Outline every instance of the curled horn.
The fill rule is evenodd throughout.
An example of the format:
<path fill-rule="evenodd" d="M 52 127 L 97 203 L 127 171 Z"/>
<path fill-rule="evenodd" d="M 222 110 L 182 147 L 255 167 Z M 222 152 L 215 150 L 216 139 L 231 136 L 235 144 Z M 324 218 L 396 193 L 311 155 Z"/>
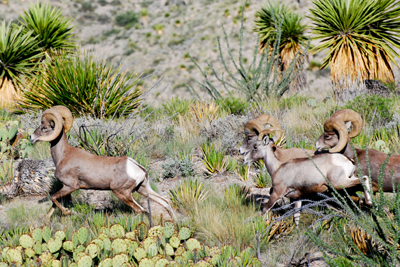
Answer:
<path fill-rule="evenodd" d="M 263 126 L 268 124 L 272 126 L 270 127 L 273 127 L 281 129 L 281 126 L 278 120 L 273 116 L 267 114 L 263 114 L 255 118 L 259 121 L 260 121 Z"/>
<path fill-rule="evenodd" d="M 247 135 L 253 133 L 255 133 L 257 136 L 263 129 L 263 127 L 261 123 L 256 119 L 252 119 L 247 122 L 245 126 L 245 134 Z"/>
<path fill-rule="evenodd" d="M 281 135 L 282 131 L 282 129 L 275 128 L 271 127 L 272 128 L 267 128 L 261 131 L 259 135 L 258 134 L 258 139 L 259 141 L 263 140 L 264 136 L 270 134 L 275 134 L 276 136 L 276 132 L 279 132 L 280 133 L 278 139 Z"/>
<path fill-rule="evenodd" d="M 326 121 L 324 125 L 324 131 L 327 132 L 333 132 L 335 129 L 338 133 L 339 137 L 339 142 L 334 147 L 329 150 L 330 153 L 340 152 L 346 145 L 348 140 L 349 135 L 346 127 L 344 121 L 339 118 L 335 117 L 332 117 Z"/>
<path fill-rule="evenodd" d="M 42 136 L 38 138 L 38 140 L 45 141 L 52 141 L 56 138 L 58 137 L 62 130 L 63 124 L 63 120 L 61 115 L 57 110 L 51 109 L 49 109 L 45 111 L 42 116 L 42 121 L 49 121 L 54 123 L 54 129 L 52 134 L 48 136 Z"/>
<path fill-rule="evenodd" d="M 61 115 L 64 120 L 64 130 L 66 134 L 71 128 L 73 124 L 73 117 L 71 112 L 67 107 L 60 105 L 58 105 L 53 107 L 50 109 L 54 109 L 58 111 Z"/>
<path fill-rule="evenodd" d="M 352 123 L 353 128 L 351 132 L 348 135 L 349 138 L 352 138 L 358 135 L 361 131 L 363 126 L 363 122 L 362 118 L 360 114 L 350 109 L 344 109 L 336 112 L 331 116 L 331 118 L 336 117 L 334 118 L 338 118 L 344 122 L 351 121 Z"/>

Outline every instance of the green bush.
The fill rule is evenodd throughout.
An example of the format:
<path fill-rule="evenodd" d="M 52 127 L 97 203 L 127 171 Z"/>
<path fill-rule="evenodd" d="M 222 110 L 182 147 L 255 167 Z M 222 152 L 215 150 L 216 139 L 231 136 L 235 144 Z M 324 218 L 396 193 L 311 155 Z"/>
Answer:
<path fill-rule="evenodd" d="M 115 17 L 116 23 L 119 26 L 124 27 L 129 29 L 130 28 L 139 21 L 139 17 L 138 14 L 132 11 L 128 11 L 124 13 L 122 13 L 120 14 Z"/>
<path fill-rule="evenodd" d="M 244 113 L 245 110 L 248 106 L 248 101 L 242 98 L 232 97 L 234 96 L 229 96 L 227 97 L 218 99 L 216 102 L 220 107 L 221 109 L 225 110 L 231 114 L 239 115 Z"/>
<path fill-rule="evenodd" d="M 23 90 L 23 98 L 21 101 L 21 107 L 29 109 L 46 109 L 56 105 L 63 105 L 69 107 L 72 112 L 76 115 L 84 115 L 89 114 L 97 118 L 101 118 L 127 115 L 136 110 L 141 100 L 142 91 L 136 88 L 136 85 L 141 78 L 129 69 L 122 69 L 122 65 L 115 69 L 110 63 L 105 60 L 98 60 L 87 53 L 75 55 L 61 54 L 57 56 L 42 69 L 42 74 L 38 76 L 38 81 L 32 88 Z"/>
<path fill-rule="evenodd" d="M 382 126 L 391 121 L 393 117 L 394 100 L 389 98 L 385 98 L 377 95 L 360 95 L 353 100 L 347 103 L 343 108 L 347 108 L 352 109 L 360 114 L 363 118 L 365 122 L 369 123 L 373 120 L 373 127 L 377 127 Z M 373 119 L 373 116 L 376 109 L 375 117 Z"/>

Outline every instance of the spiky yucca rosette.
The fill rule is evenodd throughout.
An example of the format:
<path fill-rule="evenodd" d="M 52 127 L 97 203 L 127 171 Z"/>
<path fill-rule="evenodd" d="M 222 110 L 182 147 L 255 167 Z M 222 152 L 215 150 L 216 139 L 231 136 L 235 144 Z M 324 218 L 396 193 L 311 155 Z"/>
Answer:
<path fill-rule="evenodd" d="M 361 93 L 364 87 L 364 81 L 368 79 L 380 80 L 384 82 L 392 82 L 394 79 L 391 61 L 395 64 L 394 57 L 399 56 L 393 47 L 400 48 L 400 9 L 395 0 L 376 1 L 372 0 L 341 0 L 323 1 L 313 1 L 314 7 L 310 9 L 311 14 L 310 18 L 313 22 L 315 39 L 322 39 L 321 43 L 312 50 L 316 53 L 329 49 L 321 68 L 331 65 L 331 78 L 334 88 L 335 94 L 339 101 L 346 101 Z"/>

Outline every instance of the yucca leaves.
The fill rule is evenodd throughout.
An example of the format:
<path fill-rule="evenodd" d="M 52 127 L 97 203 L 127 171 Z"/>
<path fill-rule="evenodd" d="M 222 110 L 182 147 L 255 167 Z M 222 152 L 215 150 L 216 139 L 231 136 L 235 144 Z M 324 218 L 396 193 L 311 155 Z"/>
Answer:
<path fill-rule="evenodd" d="M 138 75 L 130 71 L 130 69 L 122 69 L 121 66 L 115 69 L 105 60 L 97 60 L 93 56 L 86 53 L 75 55 L 64 53 L 54 56 L 53 60 L 47 62 L 45 67 L 41 69 L 41 72 L 35 85 L 28 89 L 23 90 L 24 96 L 20 102 L 22 107 L 30 109 L 45 109 L 50 108 L 55 105 L 63 105 L 69 107 L 74 114 L 79 115 L 91 114 L 95 117 L 100 118 L 120 116 L 127 115 L 137 108 L 141 99 L 140 97 L 142 93 L 136 86 L 140 79 Z"/>
<path fill-rule="evenodd" d="M 306 51 L 306 47 L 308 38 L 304 35 L 307 27 L 301 23 L 301 17 L 292 11 L 284 5 L 274 5 L 270 4 L 262 8 L 256 12 L 256 15 L 254 31 L 258 33 L 259 37 L 259 50 L 267 48 L 272 49 L 272 48 L 278 40 L 278 27 L 281 27 L 281 31 L 279 48 L 280 66 L 281 70 L 285 70 L 289 67 L 290 63 L 295 57 L 297 53 Z M 291 85 L 290 84 L 291 89 L 298 90 L 306 84 L 306 77 L 304 71 L 299 71 Z M 296 68 L 300 68 L 302 66 L 302 62 L 296 62 Z"/>
<path fill-rule="evenodd" d="M 74 38 L 74 28 L 71 24 L 72 20 L 64 16 L 59 8 L 54 7 L 49 4 L 38 3 L 27 10 L 29 11 L 24 11 L 24 14 L 21 18 L 21 24 L 25 27 L 26 31 L 32 31 L 32 35 L 36 37 L 39 45 L 47 55 L 50 55 L 52 50 L 58 49 L 67 50 L 73 49 L 76 46 Z"/>
<path fill-rule="evenodd" d="M 10 23 L 8 25 L 3 21 L 0 28 L 0 107 L 9 105 L 18 98 L 18 88 L 22 85 L 23 78 L 27 78 L 31 77 L 36 68 L 36 63 L 38 59 L 42 57 L 42 53 L 40 49 L 37 45 L 37 39 L 31 36 L 32 32 L 31 31 L 25 32 L 22 26 L 17 26 Z"/>
<path fill-rule="evenodd" d="M 393 73 L 390 61 L 394 63 L 394 57 L 399 56 L 396 52 L 393 47 L 400 48 L 400 8 L 399 3 L 395 0 L 313 0 L 314 7 L 310 10 L 314 28 L 313 32 L 317 39 L 322 39 L 320 44 L 313 49 L 313 52 L 320 52 L 326 49 L 328 50 L 327 54 L 321 67 L 325 67 L 331 63 L 331 77 L 333 82 L 336 86 L 344 80 L 358 81 L 362 82 L 367 79 L 376 79 L 384 82 L 393 81 Z"/>

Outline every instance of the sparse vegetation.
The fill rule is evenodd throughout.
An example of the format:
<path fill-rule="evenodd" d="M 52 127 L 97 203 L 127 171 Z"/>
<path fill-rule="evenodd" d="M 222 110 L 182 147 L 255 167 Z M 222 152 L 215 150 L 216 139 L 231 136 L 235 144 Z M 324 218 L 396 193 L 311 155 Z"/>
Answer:
<path fill-rule="evenodd" d="M 129 29 L 139 21 L 139 17 L 138 14 L 132 11 L 127 11 L 124 13 L 118 14 L 115 18 L 116 24 L 119 26 L 124 27 L 127 29 Z"/>

